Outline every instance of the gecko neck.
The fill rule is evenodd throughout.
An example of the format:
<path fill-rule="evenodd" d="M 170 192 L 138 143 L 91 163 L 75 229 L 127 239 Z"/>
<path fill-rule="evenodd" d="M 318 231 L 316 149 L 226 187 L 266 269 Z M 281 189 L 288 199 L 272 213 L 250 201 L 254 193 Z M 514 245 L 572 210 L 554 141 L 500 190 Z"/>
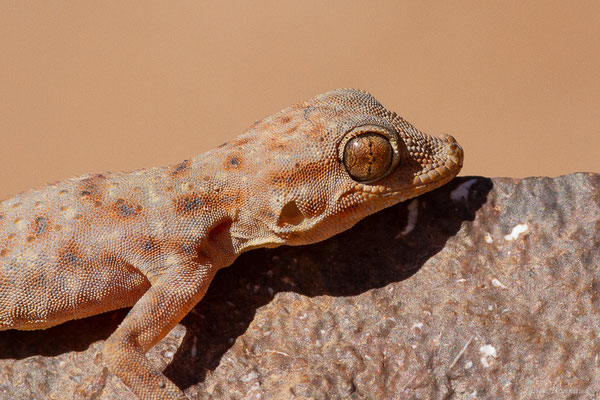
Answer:
<path fill-rule="evenodd" d="M 210 253 L 227 254 L 234 258 L 243 252 L 260 247 L 276 247 L 284 242 L 271 232 L 265 219 L 257 217 L 257 208 L 265 208 L 257 195 L 249 196 L 249 186 L 252 182 L 252 175 L 238 167 L 235 160 L 232 161 L 231 150 L 227 148 L 219 148 L 166 168 L 165 173 L 168 177 L 168 183 L 160 189 L 171 199 L 176 214 L 180 216 L 178 230 L 185 232 L 194 232 L 198 240 L 204 237 L 208 238 L 208 244 L 216 248 Z"/>

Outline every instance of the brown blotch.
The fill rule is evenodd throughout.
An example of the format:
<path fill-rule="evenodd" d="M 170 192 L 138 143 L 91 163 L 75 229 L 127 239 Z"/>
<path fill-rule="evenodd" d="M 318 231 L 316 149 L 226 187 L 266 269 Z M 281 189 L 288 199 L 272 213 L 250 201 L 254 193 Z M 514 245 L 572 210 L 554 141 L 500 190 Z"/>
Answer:
<path fill-rule="evenodd" d="M 84 266 L 84 257 L 78 249 L 75 243 L 71 242 L 64 247 L 59 253 L 58 258 L 58 264 L 62 267 L 76 267 L 76 268 Z"/>
<path fill-rule="evenodd" d="M 118 199 L 115 203 L 113 207 L 114 211 L 119 217 L 126 218 L 131 218 L 137 216 L 141 212 L 142 208 L 141 206 L 136 206 L 128 203 L 123 199 Z"/>
<path fill-rule="evenodd" d="M 7 250 L 6 249 L 2 249 L 0 252 L 0 256 L 2 256 L 2 257 L 6 255 L 7 254 Z"/>
<path fill-rule="evenodd" d="M 280 117 L 280 121 L 282 124 L 286 124 L 290 122 L 291 121 L 291 117 L 288 115 L 283 115 Z"/>
<path fill-rule="evenodd" d="M 231 166 L 235 168 L 239 166 L 240 166 L 241 162 L 240 161 L 237 157 L 233 156 L 229 158 L 228 163 Z"/>
<path fill-rule="evenodd" d="M 245 138 L 237 140 L 233 143 L 237 146 L 243 146 L 249 142 L 251 140 L 248 138 Z"/>
<path fill-rule="evenodd" d="M 228 218 L 227 218 L 209 231 L 208 236 L 208 240 L 211 241 L 217 240 L 221 234 L 228 231 L 230 228 L 232 224 L 232 220 Z"/>
<path fill-rule="evenodd" d="M 189 160 L 185 160 L 180 163 L 174 166 L 172 171 L 171 172 L 171 176 L 176 176 L 182 174 L 186 171 L 188 170 L 191 165 L 191 161 Z"/>
<path fill-rule="evenodd" d="M 96 174 L 92 176 L 84 179 L 78 184 L 78 190 L 79 194 L 82 198 L 91 200 L 98 201 L 102 199 L 103 193 L 103 183 L 106 179 L 105 175 L 100 174 Z"/>
<path fill-rule="evenodd" d="M 175 208 L 177 213 L 184 214 L 189 214 L 195 212 L 196 210 L 204 205 L 204 200 L 196 195 L 192 194 L 193 195 L 187 195 L 179 197 L 175 201 Z"/>
<path fill-rule="evenodd" d="M 47 232 L 48 228 L 48 222 L 47 218 L 41 216 L 39 217 L 38 217 L 34 220 L 33 229 L 35 236 L 40 236 Z"/>
<path fill-rule="evenodd" d="M 145 251 L 146 252 L 152 253 L 156 252 L 160 250 L 160 245 L 158 241 L 154 238 L 150 237 L 147 237 L 141 240 L 140 245 L 141 249 Z"/>
<path fill-rule="evenodd" d="M 28 236 L 26 240 L 28 241 L 26 242 L 33 242 L 31 241 L 35 240 L 35 236 Z"/>
<path fill-rule="evenodd" d="M 267 145 L 267 149 L 271 151 L 277 150 L 281 150 L 286 148 L 286 145 L 280 142 L 269 142 Z"/>
<path fill-rule="evenodd" d="M 295 125 L 291 125 L 290 127 L 285 130 L 284 135 L 292 135 L 297 131 L 298 127 L 298 126 L 294 124 Z"/>
<path fill-rule="evenodd" d="M 280 187 L 285 185 L 286 183 L 286 177 L 281 174 L 277 173 L 273 173 L 270 177 L 269 182 L 275 187 Z"/>

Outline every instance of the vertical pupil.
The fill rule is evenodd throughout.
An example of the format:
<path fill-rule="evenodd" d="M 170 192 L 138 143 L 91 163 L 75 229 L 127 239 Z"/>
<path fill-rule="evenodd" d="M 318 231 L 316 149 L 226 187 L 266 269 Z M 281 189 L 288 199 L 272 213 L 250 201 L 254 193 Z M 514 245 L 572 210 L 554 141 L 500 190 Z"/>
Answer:
<path fill-rule="evenodd" d="M 369 181 L 377 179 L 386 174 L 392 162 L 393 151 L 389 140 L 384 136 L 380 134 L 372 132 L 366 132 L 358 135 L 347 142 L 344 151 L 344 162 L 346 169 L 353 179 L 360 181 Z"/>

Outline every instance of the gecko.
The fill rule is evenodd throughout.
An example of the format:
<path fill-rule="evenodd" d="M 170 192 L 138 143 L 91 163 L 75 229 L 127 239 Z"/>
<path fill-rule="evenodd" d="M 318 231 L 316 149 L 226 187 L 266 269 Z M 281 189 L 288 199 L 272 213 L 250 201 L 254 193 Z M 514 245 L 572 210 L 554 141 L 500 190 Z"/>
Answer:
<path fill-rule="evenodd" d="M 456 176 L 463 165 L 463 150 L 451 135 L 429 136 L 383 106 L 367 92 L 354 89 L 340 89 L 321 94 L 254 123 L 243 135 L 214 149 L 174 165 L 117 173 L 89 174 L 18 194 L 0 202 L 0 329 L 36 330 L 120 308 L 133 307 L 102 347 L 104 365 L 136 395 L 144 399 L 186 399 L 185 394 L 147 359 L 145 353 L 157 343 L 201 300 L 217 271 L 231 264 L 242 253 L 256 248 L 311 244 L 348 229 L 368 215 L 441 186 Z"/>

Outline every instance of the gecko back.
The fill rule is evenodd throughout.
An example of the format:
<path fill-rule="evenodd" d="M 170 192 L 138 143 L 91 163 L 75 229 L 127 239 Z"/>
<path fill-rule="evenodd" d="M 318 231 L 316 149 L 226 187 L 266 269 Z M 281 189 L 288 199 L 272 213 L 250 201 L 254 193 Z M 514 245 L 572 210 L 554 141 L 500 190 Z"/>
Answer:
<path fill-rule="evenodd" d="M 145 211 L 143 197 L 135 206 L 118 197 L 123 193 L 139 191 L 139 172 L 128 174 L 94 174 L 72 179 L 19 194 L 0 203 L 0 329 L 43 329 L 63 322 L 133 305 L 150 286 L 147 278 L 127 260 L 133 257 L 127 245 L 127 239 L 145 230 L 147 218 L 134 218 Z M 110 204 L 105 203 L 109 191 L 117 200 Z M 160 173 L 160 169 L 143 171 L 147 175 Z"/>

